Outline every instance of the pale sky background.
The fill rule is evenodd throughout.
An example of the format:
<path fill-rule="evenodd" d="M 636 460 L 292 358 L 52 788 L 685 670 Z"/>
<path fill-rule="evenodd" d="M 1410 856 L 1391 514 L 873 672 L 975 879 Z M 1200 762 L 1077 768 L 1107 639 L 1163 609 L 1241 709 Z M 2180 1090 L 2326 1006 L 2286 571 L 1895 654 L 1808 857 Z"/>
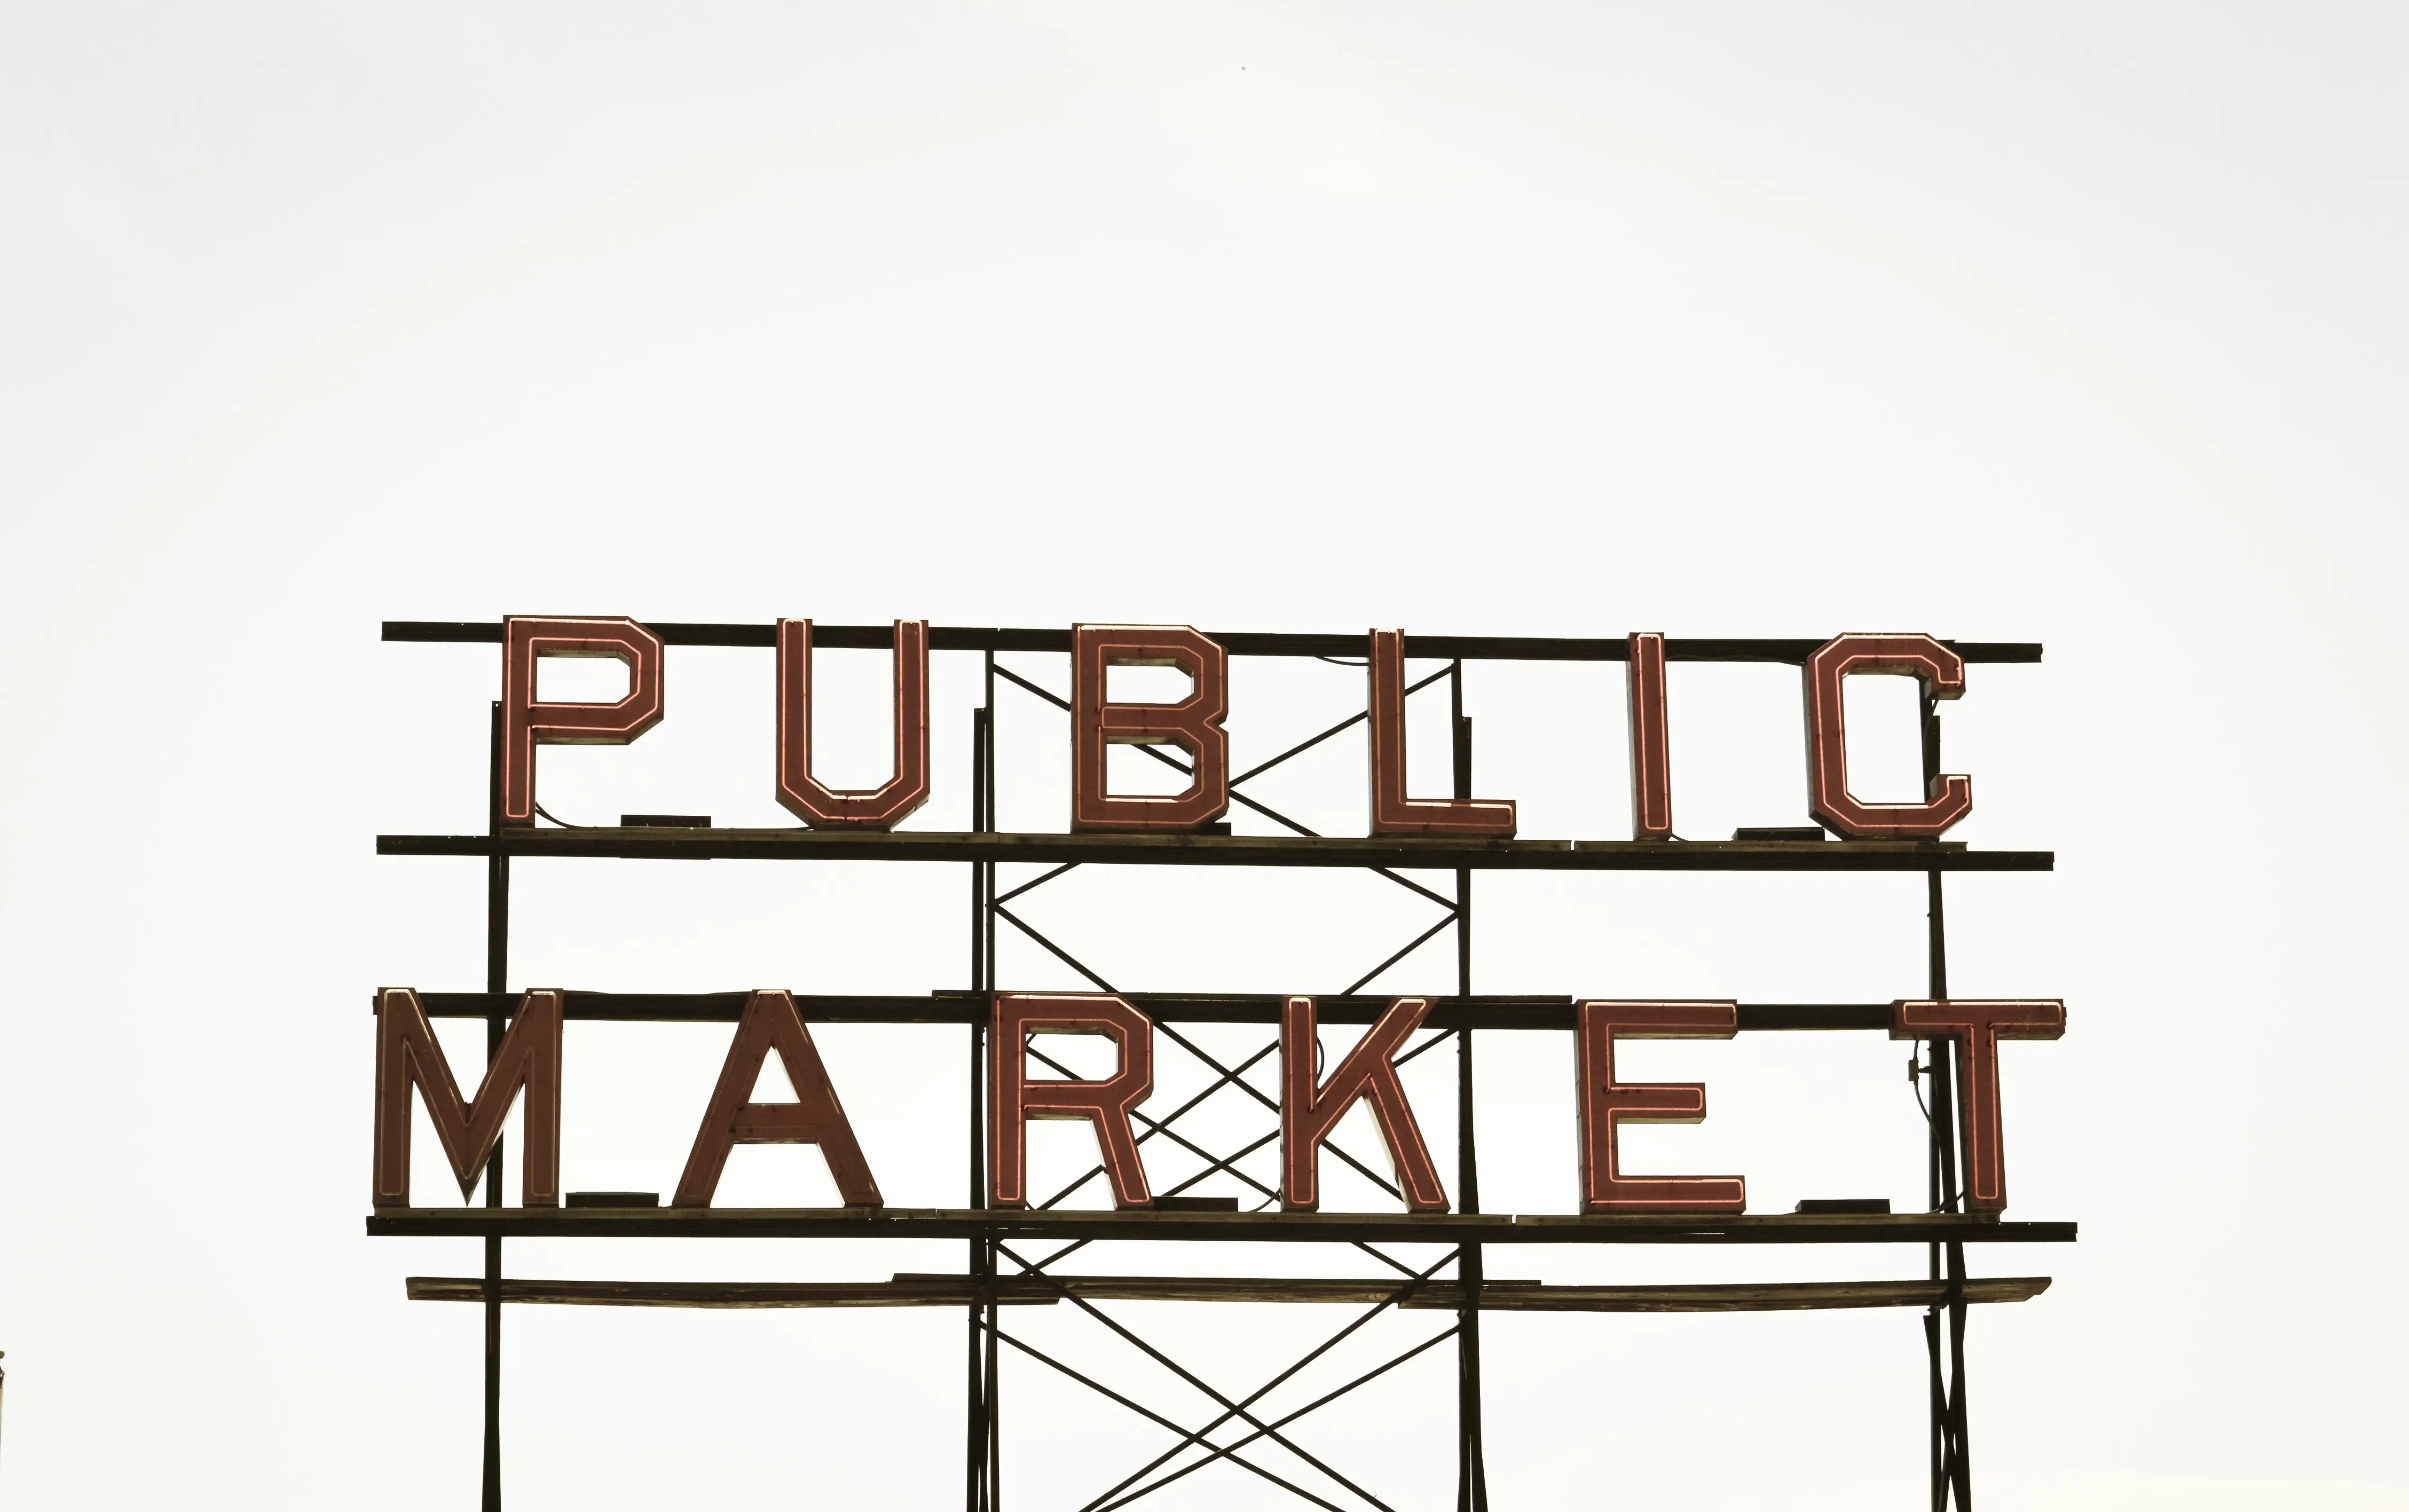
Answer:
<path fill-rule="evenodd" d="M 538 613 L 1037 626 L 1128 619 L 1223 628 L 1815 637 L 1858 628 L 2047 642 L 2041 668 L 1977 668 L 1949 719 L 1949 767 L 1975 779 L 1974 844 L 2056 848 L 2057 872 L 1952 883 L 1953 984 L 1963 996 L 2063 996 L 2067 1038 L 2007 1054 L 2011 1216 L 2080 1219 L 2079 1246 L 1975 1252 L 1978 1273 L 2055 1274 L 2045 1297 L 1974 1317 L 1972 1448 L 1986 1508 L 2402 1508 L 2402 1098 L 2399 518 L 2409 18 L 2386 6 L 752 6 L 4 5 L 0 12 L 0 436 L 9 739 L 0 749 L 0 1344 L 8 1372 L 0 1488 L 10 1506 L 469 1507 L 477 1493 L 477 1311 L 402 1299 L 404 1275 L 471 1274 L 475 1242 L 367 1240 L 371 988 L 480 986 L 482 886 L 473 861 L 375 858 L 374 834 L 479 824 L 490 648 L 380 645 L 379 620 Z M 962 1322 L 953 1312 L 687 1314 L 525 1308 L 508 1317 L 506 1467 L 512 1508 L 957 1505 Z M 1497 1506 L 1910 1507 L 1923 1495 L 1925 1361 L 1914 1314 L 1492 1319 L 1491 1483 Z M 963 982 L 960 867 L 527 863 L 520 870 L 513 986 L 923 991 Z M 1480 893 L 1481 988 L 1872 1001 L 1922 992 L 1920 886 L 1911 878 L 1503 879 Z M 1031 914 L 1132 988 L 1334 991 L 1427 920 L 1427 906 L 1366 877 L 1087 872 L 1031 899 Z M 1748 1173 L 1752 1204 L 1923 1190 L 1904 1047 L 1869 1036 L 1755 1038 L 1635 1053 L 1635 1071 L 1709 1083 L 1709 1119 L 1634 1140 L 1660 1170 Z M 771 823 L 768 654 L 672 652 L 666 723 L 630 749 L 545 752 L 542 796 L 569 819 L 663 809 Z M 1530 836 L 1628 833 L 1618 669 L 1474 671 L 1481 794 L 1519 799 Z M 565 1177 L 570 1188 L 672 1187 L 725 1031 L 571 1028 Z M 1688 835 L 1803 819 L 1795 673 L 1675 668 L 1676 824 Z M 891 1202 L 960 1200 L 959 1031 L 829 1030 L 821 1042 Z M 1483 1041 L 1486 1205 L 1562 1212 L 1572 1203 L 1568 1036 Z M 1154 1429 L 1018 1361 L 1006 1374 L 1011 1505 L 1075 1507 L 1161 1445 Z M 513 1274 L 780 1279 L 954 1267 L 960 1246 L 553 1242 L 512 1246 Z M 1452 1503 L 1445 1351 L 1299 1436 L 1403 1507 Z M 1499 1253 L 1493 1271 L 1555 1281 L 1920 1274 L 1909 1250 Z M 1319 1309 L 1127 1313 L 1246 1390 L 1336 1321 Z M 1242 763 L 1362 706 L 1358 673 L 1240 662 L 1230 725 Z M 1028 698 L 1004 705 L 1008 826 L 1060 827 L 1061 727 Z M 1361 832 L 1361 747 L 1334 747 L 1264 795 L 1338 832 Z M 971 658 L 938 658 L 936 828 L 962 823 Z M 866 763 L 880 663 L 830 655 L 826 741 Z M 808 1150 L 740 1150 L 723 1201 L 826 1201 Z M 1904 700 L 1867 698 L 1866 786 L 1911 770 Z M 1267 1505 L 1227 1472 L 1194 1476 L 1161 1506 Z M 1105 1369 L 1094 1331 L 1029 1308 L 1031 1335 Z M 1007 947 L 1007 986 L 1071 986 L 1031 948 Z M 1115 1378 L 1176 1417 L 1196 1401 L 1133 1367 Z M 1443 955 L 1400 966 L 1383 986 L 1444 986 Z M 1210 905 L 1210 938 L 1164 924 L 1172 899 Z M 1245 1272 L 1306 1259 L 1182 1255 Z M 446 1200 L 421 1140 L 420 1202 Z"/>

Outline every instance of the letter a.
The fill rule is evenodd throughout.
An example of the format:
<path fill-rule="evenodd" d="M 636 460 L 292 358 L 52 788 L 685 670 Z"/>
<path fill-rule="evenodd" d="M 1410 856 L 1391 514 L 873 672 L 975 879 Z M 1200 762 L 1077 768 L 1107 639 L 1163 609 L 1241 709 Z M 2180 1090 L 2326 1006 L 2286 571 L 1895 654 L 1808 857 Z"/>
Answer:
<path fill-rule="evenodd" d="M 672 1202 L 675 1207 L 709 1207 L 733 1145 L 742 1144 L 817 1144 L 847 1207 L 883 1207 L 883 1200 L 815 1045 L 789 993 L 783 990 L 757 990 L 749 999 Z M 764 1062 L 774 1048 L 798 1096 L 794 1102 L 757 1103 L 747 1101 Z"/>

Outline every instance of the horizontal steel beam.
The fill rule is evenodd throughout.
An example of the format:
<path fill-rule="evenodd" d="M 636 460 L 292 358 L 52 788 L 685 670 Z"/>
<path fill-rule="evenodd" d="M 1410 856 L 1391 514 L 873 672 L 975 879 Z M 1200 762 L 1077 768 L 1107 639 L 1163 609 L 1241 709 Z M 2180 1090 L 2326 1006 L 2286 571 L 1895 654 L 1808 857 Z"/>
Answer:
<path fill-rule="evenodd" d="M 1565 638 L 1412 635 L 1405 642 L 1408 656 L 1435 659 L 1612 662 L 1627 660 L 1628 643 L 1625 638 Z M 1368 633 L 1205 632 L 1232 655 L 1363 657 L 1366 653 Z M 1674 639 L 1665 642 L 1667 660 L 1802 664 L 1825 641 L 1818 639 Z M 1073 636 L 1069 627 L 1026 629 L 931 626 L 929 644 L 934 650 L 1069 653 Z M 774 625 L 650 622 L 648 626 L 666 644 L 772 648 L 774 644 Z M 390 641 L 498 644 L 504 639 L 502 622 L 384 621 L 382 639 Z M 814 623 L 813 641 L 817 648 L 888 649 L 893 645 L 892 625 L 842 626 Z M 1944 641 L 1969 663 L 2031 664 L 2042 661 L 2043 646 L 2028 642 Z"/>
<path fill-rule="evenodd" d="M 584 1236 L 946 1238 L 1343 1243 L 1626 1244 L 1833 1244 L 1977 1242 L 2073 1242 L 2077 1230 L 2072 1222 L 2021 1222 L 1949 1214 L 1853 1216 L 1773 1214 L 1729 1217 L 1459 1214 L 1187 1213 L 804 1208 L 637 1208 L 413 1207 L 378 1209 L 366 1221 L 370 1235 L 554 1237 Z"/>
<path fill-rule="evenodd" d="M 596 828 L 505 829 L 500 835 L 380 835 L 378 855 L 411 856 L 787 859 L 1478 870 L 1701 871 L 2048 871 L 2055 855 L 2047 851 L 1974 851 L 1954 842 L 1869 841 L 1662 842 L 1539 840 L 1483 841 L 1410 838 L 906 831 L 878 832 L 787 828 Z"/>
<path fill-rule="evenodd" d="M 988 1021 L 988 994 L 956 991 L 916 996 L 794 995 L 801 1015 L 809 1023 L 969 1024 Z M 739 1018 L 750 995 L 745 991 L 686 994 L 596 992 L 571 989 L 564 994 L 565 1017 L 589 1021 L 731 1023 Z M 1428 998 L 1434 1005 L 1423 1025 L 1430 1029 L 1569 1030 L 1575 1027 L 1575 1001 L 1568 997 L 1479 996 Z M 1132 992 L 1119 994 L 1157 1022 L 1277 1025 L 1286 997 L 1275 994 L 1195 995 Z M 1893 1016 L 1889 1004 L 1742 1004 L 1738 1007 L 1741 1030 L 1889 1030 Z M 431 1017 L 481 1018 L 515 1010 L 517 994 L 424 992 L 419 999 Z M 1400 994 L 1316 997 L 1319 1019 L 1323 1024 L 1371 1024 Z"/>
<path fill-rule="evenodd" d="M 959 1306 L 992 1299 L 1002 1305 L 1048 1305 L 1063 1299 L 1377 1305 L 1393 1301 L 1404 1310 L 1458 1311 L 1467 1304 L 1465 1286 L 1450 1280 L 1400 1284 L 1392 1278 L 1182 1277 L 1070 1275 L 1046 1279 L 1009 1276 L 986 1285 L 968 1275 L 899 1275 L 889 1282 L 760 1283 L 504 1279 L 498 1289 L 500 1302 L 515 1303 L 722 1309 Z M 1536 1281 L 1489 1280 L 1479 1284 L 1473 1303 L 1485 1311 L 1659 1313 L 1827 1310 L 2020 1302 L 2038 1296 L 2052 1284 L 2049 1277 L 1969 1278 L 1961 1284 L 1929 1280 L 1622 1286 L 1547 1286 Z M 409 1277 L 406 1295 L 412 1301 L 483 1302 L 487 1284 L 480 1277 Z"/>

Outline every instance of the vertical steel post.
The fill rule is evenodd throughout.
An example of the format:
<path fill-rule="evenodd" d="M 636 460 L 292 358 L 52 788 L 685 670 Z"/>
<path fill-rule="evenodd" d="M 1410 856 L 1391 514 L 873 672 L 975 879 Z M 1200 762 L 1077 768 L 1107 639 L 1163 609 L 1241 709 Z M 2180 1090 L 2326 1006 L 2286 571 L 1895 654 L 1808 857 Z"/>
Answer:
<path fill-rule="evenodd" d="M 994 1283 L 999 1257 L 995 1240 L 975 1238 L 969 1242 L 969 1263 L 975 1289 L 969 1314 L 966 1505 L 970 1512 L 995 1512 L 1000 1501 L 1000 1434 L 997 1396 L 999 1352 Z M 982 706 L 974 711 L 972 829 L 991 833 L 995 825 L 994 696 L 996 668 L 994 651 L 986 652 Z M 988 1058 L 1003 1050 L 988 1044 L 985 1019 L 974 1018 L 971 1032 L 969 1159 L 970 1206 L 987 1207 L 985 1085 Z M 973 990 L 989 996 L 995 988 L 995 863 L 972 863 L 971 964 Z"/>
<path fill-rule="evenodd" d="M 966 1490 L 966 1512 L 988 1512 L 988 1403 L 985 1365 L 990 1345 L 985 1325 L 992 1321 L 980 1293 L 992 1278 L 992 1251 L 981 1239 L 969 1241 L 968 1265 L 975 1286 L 968 1312 Z M 975 1014 L 970 1028 L 968 1161 L 968 1205 L 974 1210 L 986 1207 L 985 1135 L 986 1024 Z M 971 830 L 985 833 L 991 824 L 989 779 L 994 654 L 988 654 L 986 705 L 973 711 Z M 988 952 L 991 942 L 987 927 L 991 891 L 991 868 L 987 862 L 971 863 L 970 986 L 975 995 L 992 986 Z"/>
<path fill-rule="evenodd" d="M 1000 1347 L 1000 1305 L 991 1291 L 987 1299 L 985 1353 L 983 1374 L 986 1406 L 988 1512 L 998 1512 L 1001 1505 Z M 987 738 L 979 780 L 987 829 L 997 828 L 997 759 L 994 721 L 995 654 L 991 649 L 986 654 L 983 693 L 987 713 Z M 996 864 L 991 861 L 984 864 L 983 943 L 982 955 L 987 969 L 982 989 L 991 996 L 999 985 L 996 968 Z M 991 1236 L 986 1242 L 985 1273 L 991 1282 L 996 1275 L 1000 1260 L 1000 1241 Z M 990 1057 L 1004 1052 L 990 1043 L 987 1051 Z M 1014 1045 L 1008 1052 L 1017 1057 L 1021 1046 Z"/>
<path fill-rule="evenodd" d="M 1487 1512 L 1481 1404 L 1480 1355 L 1480 1290 L 1484 1278 L 1483 1247 L 1468 1241 L 1461 1247 L 1458 1274 L 1465 1288 L 1458 1332 L 1460 1460 L 1458 1506 L 1461 1512 Z M 1473 1034 L 1468 1022 L 1457 1031 L 1457 1110 L 1459 1210 L 1469 1215 L 1479 1212 L 1475 1119 Z M 1453 661 L 1450 676 L 1454 798 L 1466 800 L 1472 797 L 1472 723 L 1464 713 L 1463 662 Z M 1468 1000 L 1472 992 L 1472 871 L 1459 868 L 1455 874 L 1458 996 Z"/>
<path fill-rule="evenodd" d="M 1967 1314 L 1962 1289 L 1966 1275 L 1963 1243 L 1929 1246 L 1928 1276 L 1951 1283 L 1950 1301 L 1946 1303 L 1947 1341 L 1942 1340 L 1943 1303 L 1928 1309 L 1925 1321 L 1929 1368 L 1931 1502 L 1934 1512 L 1945 1512 L 1954 1497 L 1958 1512 L 1970 1512 L 1970 1469 L 1968 1449 L 1964 1346 Z M 1951 1041 L 1938 1038 L 1926 1044 L 1930 1082 L 1928 1185 L 1932 1209 L 1957 1212 L 1963 1206 L 1957 1174 L 1958 1123 L 1954 1083 L 1955 1051 Z M 1941 871 L 1927 871 L 1927 996 L 1938 1001 L 1948 998 L 1945 914 Z M 1923 762 L 1927 785 L 1938 777 L 1940 765 L 1940 730 L 1937 702 L 1927 697 L 1921 712 Z"/>
<path fill-rule="evenodd" d="M 481 1512 L 500 1512 L 501 1495 L 499 1446 L 502 1242 L 498 1233 L 484 1238 L 483 1429 Z M 487 860 L 486 993 L 495 995 L 488 1012 L 486 1055 L 490 1066 L 506 1032 L 507 1011 L 500 995 L 507 992 L 510 862 L 497 845 Z M 502 705 L 497 700 L 491 710 L 488 834 L 498 841 L 501 831 L 503 746 Z M 502 1206 L 503 1141 L 498 1136 L 486 1164 L 484 1199 L 486 1207 Z"/>

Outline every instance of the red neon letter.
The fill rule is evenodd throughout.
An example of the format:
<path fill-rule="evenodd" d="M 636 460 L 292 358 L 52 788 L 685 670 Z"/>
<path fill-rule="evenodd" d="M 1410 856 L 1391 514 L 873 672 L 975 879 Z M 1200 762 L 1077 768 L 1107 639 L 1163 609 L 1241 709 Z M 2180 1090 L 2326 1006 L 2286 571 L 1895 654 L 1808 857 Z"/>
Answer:
<path fill-rule="evenodd" d="M 466 1199 L 500 1135 L 504 1116 L 523 1087 L 526 1092 L 522 1183 L 524 1206 L 558 1206 L 562 997 L 556 990 L 527 991 L 472 1102 L 465 1102 L 414 990 L 382 988 L 378 995 L 373 1200 L 376 1206 L 409 1206 L 411 1127 L 410 1091 L 415 1084 Z"/>
<path fill-rule="evenodd" d="M 1666 840 L 1672 835 L 1664 636 L 1652 633 L 1634 633 L 1628 637 L 1629 726 L 1634 807 L 1635 839 L 1646 841 Z"/>
<path fill-rule="evenodd" d="M 1151 1093 L 1152 1024 L 1133 1007 L 1117 995 L 997 994 L 989 1055 L 990 1098 L 989 1200 L 997 1207 L 1026 1207 L 1025 1120 L 1031 1118 L 1084 1118 L 1093 1123 L 1117 1208 L 1149 1208 L 1153 1201 L 1132 1129 L 1131 1112 Z M 1039 1032 L 1093 1034 L 1113 1038 L 1118 1048 L 1119 1071 L 1102 1081 L 1029 1081 L 1025 1049 L 1029 1035 Z"/>
<path fill-rule="evenodd" d="M 1386 1146 L 1399 1188 L 1410 1212 L 1444 1212 L 1449 1202 L 1397 1073 L 1393 1056 L 1431 1010 L 1428 999 L 1396 999 L 1318 1089 L 1315 1084 L 1319 1050 L 1317 1004 L 1312 997 L 1291 996 L 1284 1005 L 1282 1021 L 1284 1211 L 1313 1211 L 1319 1208 L 1318 1166 L 1320 1148 L 1358 1099 L 1368 1101 Z"/>
<path fill-rule="evenodd" d="M 846 1207 L 883 1207 L 883 1200 L 810 1035 L 789 993 L 783 990 L 757 990 L 750 996 L 673 1199 L 674 1207 L 709 1207 L 734 1144 L 812 1144 L 819 1146 Z M 774 1048 L 797 1096 L 793 1102 L 757 1103 L 748 1101 L 767 1056 Z"/>
<path fill-rule="evenodd" d="M 535 747 L 536 743 L 623 744 L 632 741 L 661 719 L 663 643 L 649 628 L 628 618 L 513 617 L 507 619 L 503 705 L 503 822 L 520 824 L 533 823 Z M 537 660 L 548 656 L 613 657 L 629 666 L 629 692 L 615 704 L 535 702 Z"/>
<path fill-rule="evenodd" d="M 1370 756 L 1372 798 L 1371 834 L 1383 836 L 1425 835 L 1511 838 L 1517 828 L 1514 802 L 1467 799 L 1418 799 L 1407 797 L 1402 630 L 1371 631 L 1368 662 L 1370 688 L 1368 748 Z"/>
<path fill-rule="evenodd" d="M 888 829 L 921 805 L 929 796 L 928 623 L 895 621 L 892 776 L 876 789 L 835 791 L 817 782 L 812 772 L 812 621 L 781 619 L 777 624 L 777 799 L 812 828 Z"/>
<path fill-rule="evenodd" d="M 1074 795 L 1072 822 L 1074 830 L 1190 830 L 1219 819 L 1228 809 L 1227 737 L 1219 723 L 1227 713 L 1226 654 L 1219 645 L 1188 626 L 1078 626 L 1075 627 L 1073 738 Z M 1105 750 L 1111 743 L 1176 744 L 1190 756 L 1194 778 L 1187 790 L 1176 796 L 1110 796 L 1106 784 Z M 1194 683 L 1190 696 L 1176 704 L 1124 704 L 1105 701 L 1106 668 L 1117 665 L 1168 665 L 1185 671 Z"/>
<path fill-rule="evenodd" d="M 1998 1042 L 2002 1039 L 2056 1040 L 2065 1032 L 2065 1012 L 2062 1001 L 1904 1001 L 1895 1002 L 1892 1039 L 1952 1039 L 1962 1105 L 1960 1113 L 1967 1206 L 1970 1212 L 1998 1212 L 2005 1209 L 2004 1158 L 1998 1066 Z"/>
<path fill-rule="evenodd" d="M 1591 1001 L 1580 1003 L 1576 1047 L 1582 1206 L 1584 1213 L 1739 1213 L 1745 1208 L 1744 1179 L 1738 1176 L 1624 1176 L 1619 1172 L 1618 1126 L 1623 1123 L 1695 1123 L 1705 1116 L 1704 1087 L 1697 1084 L 1621 1084 L 1615 1081 L 1614 1044 L 1617 1039 L 1730 1038 L 1737 1032 L 1737 1004 L 1729 1001 Z"/>
<path fill-rule="evenodd" d="M 1927 785 L 1927 800 L 1919 804 L 1866 804 L 1848 792 L 1842 686 L 1853 672 L 1916 675 L 1927 698 L 1955 700 L 1964 692 L 1964 663 L 1957 654 L 1927 635 L 1845 634 L 1825 642 L 1805 663 L 1810 805 L 1815 818 L 1847 839 L 1910 839 L 1937 837 L 1966 816 L 1971 806 L 1969 779 L 1963 775 L 1936 775 Z"/>

